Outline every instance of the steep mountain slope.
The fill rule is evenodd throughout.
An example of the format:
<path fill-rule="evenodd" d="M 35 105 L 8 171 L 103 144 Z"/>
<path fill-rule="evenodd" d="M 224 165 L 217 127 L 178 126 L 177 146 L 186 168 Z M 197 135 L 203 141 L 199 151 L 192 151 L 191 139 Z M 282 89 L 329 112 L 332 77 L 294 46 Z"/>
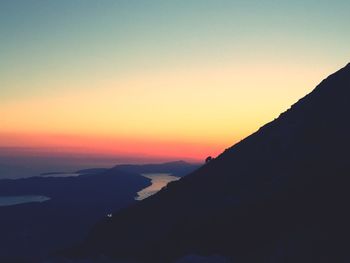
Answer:
<path fill-rule="evenodd" d="M 263 127 L 258 131 L 232 147 L 204 166 L 179 181 L 172 183 L 157 194 L 133 206 L 123 210 L 111 219 L 106 219 L 94 228 L 85 242 L 66 253 L 71 257 L 97 257 L 103 254 L 118 259 L 134 260 L 138 262 L 169 262 L 189 254 L 210 255 L 217 254 L 226 256 L 237 262 L 343 262 L 350 259 L 347 249 L 350 242 L 350 217 L 347 210 L 350 199 L 350 141 L 349 137 L 350 133 L 350 64 L 320 83 L 317 88 L 294 105 L 277 119 Z"/>

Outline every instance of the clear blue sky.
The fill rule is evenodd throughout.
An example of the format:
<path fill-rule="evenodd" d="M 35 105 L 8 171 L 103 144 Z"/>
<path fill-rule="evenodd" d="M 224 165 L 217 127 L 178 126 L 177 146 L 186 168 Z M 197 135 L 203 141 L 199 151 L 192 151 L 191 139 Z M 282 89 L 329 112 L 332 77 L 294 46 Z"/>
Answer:
<path fill-rule="evenodd" d="M 163 67 L 172 66 L 194 60 L 215 61 L 224 59 L 224 53 L 238 48 L 249 57 L 253 51 L 259 55 L 266 52 L 273 56 L 286 56 L 290 54 L 312 60 L 329 61 L 340 65 L 350 59 L 349 45 L 350 1 L 326 1 L 322 0 L 306 1 L 286 1 L 182 0 L 127 0 L 123 1 L 87 0 L 1 0 L 0 5 L 0 70 L 1 78 L 12 78 L 14 74 L 23 74 L 29 78 L 41 77 L 42 71 L 59 73 L 65 75 L 68 70 L 88 70 L 91 64 L 98 63 L 104 67 L 113 68 L 116 73 L 126 71 L 141 70 L 145 67 Z M 1 100 L 8 96 L 29 92 L 36 87 L 30 87 L 24 92 L 22 87 L 6 86 L 1 85 Z"/>

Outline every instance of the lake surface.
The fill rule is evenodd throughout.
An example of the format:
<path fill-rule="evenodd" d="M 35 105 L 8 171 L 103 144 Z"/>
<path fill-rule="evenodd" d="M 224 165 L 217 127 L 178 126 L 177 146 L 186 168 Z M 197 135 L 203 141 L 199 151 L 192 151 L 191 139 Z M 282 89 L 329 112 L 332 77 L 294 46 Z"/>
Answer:
<path fill-rule="evenodd" d="M 150 186 L 143 189 L 137 193 L 137 197 L 134 199 L 138 200 L 142 200 L 156 193 L 164 187 L 169 183 L 180 179 L 180 177 L 173 176 L 169 173 L 148 173 L 146 174 L 140 174 L 143 176 L 150 179 L 152 184 Z"/>
<path fill-rule="evenodd" d="M 25 195 L 21 196 L 0 196 L 0 207 L 3 206 L 9 206 L 27 203 L 38 202 L 44 202 L 50 200 L 50 198 L 45 196 L 31 195 Z"/>

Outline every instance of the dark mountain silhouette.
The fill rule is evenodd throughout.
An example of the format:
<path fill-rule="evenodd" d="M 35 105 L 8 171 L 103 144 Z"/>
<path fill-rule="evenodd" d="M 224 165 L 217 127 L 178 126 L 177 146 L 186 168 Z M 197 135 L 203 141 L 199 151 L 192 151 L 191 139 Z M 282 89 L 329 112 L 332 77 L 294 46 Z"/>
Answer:
<path fill-rule="evenodd" d="M 121 260 L 129 260 L 133 262 L 169 262 L 192 254 L 203 255 L 221 255 L 238 263 L 253 262 L 350 262 L 350 254 L 348 250 L 350 243 L 350 214 L 348 210 L 350 199 L 350 120 L 350 64 L 320 83 L 316 89 L 295 104 L 278 118 L 237 144 L 189 175 L 176 182 L 169 184 L 167 188 L 155 195 L 119 212 L 110 219 L 106 219 L 94 227 L 86 241 L 73 249 L 65 252 L 66 256 L 73 258 L 96 258 L 102 255 Z"/>
<path fill-rule="evenodd" d="M 37 262 L 59 248 L 69 246 L 84 239 L 92 226 L 113 211 L 116 211 L 135 202 L 134 198 L 137 192 L 150 185 L 150 180 L 135 173 L 130 173 L 113 169 L 95 175 L 71 177 L 35 177 L 12 180 L 8 179 L 0 180 L 0 196 L 40 195 L 52 198 L 44 203 L 30 203 L 11 206 L 0 206 L 0 262 Z"/>
<path fill-rule="evenodd" d="M 116 169 L 128 172 L 137 173 L 170 173 L 175 176 L 182 177 L 192 172 L 197 169 L 202 165 L 200 164 L 196 164 L 190 163 L 183 161 L 173 161 L 175 162 L 170 162 L 158 164 L 144 164 L 138 165 L 132 164 L 128 165 L 128 164 L 119 165 L 115 166 L 115 170 Z"/>
<path fill-rule="evenodd" d="M 0 180 L 0 196 L 40 195 L 50 197 L 49 201 L 42 203 L 29 203 L 5 207 L 0 206 L 0 262 L 36 262 L 44 258 L 50 253 L 62 247 L 70 246 L 86 237 L 89 229 L 97 222 L 109 214 L 129 205 L 135 202 L 134 198 L 137 196 L 137 192 L 151 185 L 151 180 L 140 175 L 140 173 L 171 173 L 177 176 L 182 176 L 198 168 L 200 165 L 179 161 L 165 163 L 136 165 L 118 165 L 112 168 L 93 168 L 76 171 L 79 176 L 63 176 L 73 173 L 58 172 L 42 173 L 42 177 L 33 177 L 18 179 L 6 179 Z"/>
<path fill-rule="evenodd" d="M 202 164 L 189 163 L 181 160 L 177 161 L 163 163 L 149 164 L 123 164 L 117 165 L 110 170 L 116 169 L 122 171 L 141 174 L 146 173 L 169 173 L 175 176 L 182 177 L 190 173 L 199 168 Z M 86 169 L 77 171 L 76 173 L 84 175 L 89 174 L 95 174 L 104 172 L 108 169 L 104 168 L 94 168 L 90 169 Z"/>

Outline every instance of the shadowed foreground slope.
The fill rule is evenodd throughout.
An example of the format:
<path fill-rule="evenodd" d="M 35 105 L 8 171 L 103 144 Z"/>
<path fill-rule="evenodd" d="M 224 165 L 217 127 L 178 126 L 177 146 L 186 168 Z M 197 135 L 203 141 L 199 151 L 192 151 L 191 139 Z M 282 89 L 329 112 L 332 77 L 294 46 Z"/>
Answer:
<path fill-rule="evenodd" d="M 38 262 L 51 253 L 62 247 L 68 247 L 84 239 L 92 226 L 112 211 L 116 211 L 135 202 L 136 193 L 150 184 L 150 180 L 139 175 L 111 169 L 99 174 L 73 177 L 33 177 L 13 180 L 9 179 L 0 180 L 0 190 L 1 196 L 42 195 L 50 197 L 49 201 L 41 203 L 31 203 L 9 206 L 0 206 L 0 263 L 6 263 L 10 262 L 23 263 Z"/>
<path fill-rule="evenodd" d="M 120 212 L 111 219 L 105 220 L 94 228 L 85 242 L 68 253 L 70 257 L 97 257 L 103 254 L 113 258 L 132 260 L 143 262 L 169 262 L 189 254 L 210 255 L 218 254 L 226 256 L 237 262 L 343 262 L 350 259 L 348 249 L 350 242 L 350 216 L 348 212 L 350 197 L 350 167 L 349 163 L 350 135 L 349 109 L 350 93 L 350 64 L 322 82 L 314 91 L 299 101 L 277 119 L 261 128 L 260 130 L 234 146 L 206 165 L 179 181 L 171 184 L 154 196 Z"/>

